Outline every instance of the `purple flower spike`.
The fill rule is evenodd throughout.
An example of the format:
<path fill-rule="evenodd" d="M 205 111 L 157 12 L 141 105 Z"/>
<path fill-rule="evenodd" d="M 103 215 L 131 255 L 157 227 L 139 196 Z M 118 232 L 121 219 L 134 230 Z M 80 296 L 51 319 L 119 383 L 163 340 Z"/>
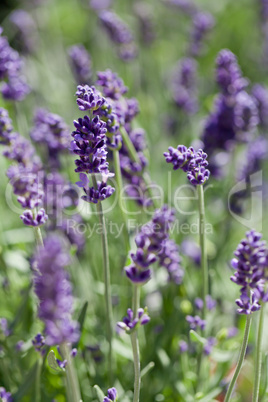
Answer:
<path fill-rule="evenodd" d="M 216 80 L 221 89 L 224 94 L 232 95 L 237 93 L 243 89 L 247 86 L 247 80 L 242 77 L 241 71 L 237 62 L 236 56 L 228 49 L 222 49 L 218 55 L 216 62 L 216 68 L 217 66 L 216 75 Z"/>
<path fill-rule="evenodd" d="M 34 283 L 35 291 L 40 301 L 38 316 L 45 324 L 46 344 L 50 346 L 59 345 L 65 342 L 71 343 L 76 342 L 79 338 L 79 331 L 77 322 L 72 321 L 72 314 L 73 304 L 72 289 L 68 275 L 64 268 L 69 263 L 70 257 L 63 248 L 58 237 L 51 235 L 44 240 L 44 247 L 38 249 L 35 256 L 36 269 L 34 275 Z"/>
<path fill-rule="evenodd" d="M 195 60 L 190 58 L 184 58 L 179 62 L 173 77 L 172 86 L 173 98 L 178 107 L 188 114 L 192 114 L 196 112 L 198 108 L 196 93 L 196 76 L 197 64 Z"/>
<path fill-rule="evenodd" d="M 213 28 L 214 24 L 215 24 L 214 19 L 211 14 L 202 12 L 197 12 L 193 19 L 193 21 L 192 42 L 190 50 L 190 54 L 194 57 L 199 56 L 202 50 L 203 41 L 207 35 L 209 31 Z"/>
<path fill-rule="evenodd" d="M 13 130 L 12 121 L 9 117 L 8 111 L 6 109 L 2 108 L 0 108 L 0 144 L 3 145 L 9 145 L 12 138 L 12 134 Z"/>
<path fill-rule="evenodd" d="M 142 325 L 146 325 L 150 320 L 150 318 L 147 313 L 147 308 L 143 309 L 144 308 L 139 308 L 137 312 L 137 317 L 134 317 L 134 315 L 133 311 L 129 308 L 127 311 L 127 316 L 123 318 L 123 321 L 117 323 L 118 328 L 125 331 L 125 332 L 129 334 L 138 329 L 138 327 Z"/>
<path fill-rule="evenodd" d="M 186 318 L 186 320 L 189 324 L 191 329 L 196 330 L 197 328 L 201 328 L 199 329 L 204 330 L 206 325 L 206 321 L 201 319 L 198 315 L 194 316 L 187 315 Z"/>
<path fill-rule="evenodd" d="M 208 166 L 207 155 L 201 148 L 197 152 L 191 147 L 187 149 L 184 145 L 179 145 L 176 149 L 170 146 L 167 152 L 163 153 L 167 163 L 173 163 L 173 170 L 181 169 L 187 173 L 187 177 L 191 184 L 196 185 L 200 185 L 205 183 L 208 179 L 210 175 L 210 171 L 206 167 Z"/>
<path fill-rule="evenodd" d="M 180 353 L 184 353 L 188 351 L 188 346 L 187 342 L 183 341 L 185 340 L 180 340 L 179 343 L 179 347 Z"/>
<path fill-rule="evenodd" d="M 240 308 L 237 310 L 239 314 L 249 314 L 260 309 L 259 301 L 262 300 L 266 302 L 267 295 L 265 293 L 263 284 L 267 276 L 266 272 L 268 265 L 268 250 L 265 242 L 261 240 L 262 235 L 254 230 L 251 230 L 246 233 L 246 238 L 241 241 L 235 252 L 235 257 L 231 262 L 232 267 L 234 268 L 236 272 L 230 279 L 235 283 L 241 287 L 240 294 L 240 299 L 235 300 L 237 305 Z"/>
<path fill-rule="evenodd" d="M 42 335 L 41 333 L 38 333 L 32 341 L 32 343 L 34 347 L 37 352 L 41 353 L 41 355 L 44 354 L 45 350 L 44 349 L 45 343 L 45 339 Z"/>
<path fill-rule="evenodd" d="M 41 208 L 37 213 L 35 217 L 33 216 L 33 212 L 30 210 L 25 210 L 23 214 L 20 217 L 25 225 L 30 226 L 37 227 L 42 225 L 47 221 L 48 217 L 48 216 L 43 208 Z"/>
<path fill-rule="evenodd" d="M 268 126 L 268 89 L 260 84 L 257 84 L 253 86 L 252 91 L 252 95 L 255 100 L 258 110 L 259 116 L 259 120 L 262 127 L 265 128 Z"/>
<path fill-rule="evenodd" d="M 0 398 L 2 402 L 13 402 L 13 399 L 11 393 L 6 391 L 7 390 L 3 387 L 0 387 Z"/>
<path fill-rule="evenodd" d="M 90 79 L 92 75 L 91 63 L 91 59 L 89 54 L 85 48 L 82 44 L 77 44 L 79 45 L 74 45 L 69 48 L 68 51 L 69 58 L 72 70 L 75 78 L 78 84 L 87 84 Z"/>
<path fill-rule="evenodd" d="M 117 401 L 117 391 L 115 387 L 108 389 L 107 393 L 107 397 L 104 398 L 103 402 L 113 402 Z"/>

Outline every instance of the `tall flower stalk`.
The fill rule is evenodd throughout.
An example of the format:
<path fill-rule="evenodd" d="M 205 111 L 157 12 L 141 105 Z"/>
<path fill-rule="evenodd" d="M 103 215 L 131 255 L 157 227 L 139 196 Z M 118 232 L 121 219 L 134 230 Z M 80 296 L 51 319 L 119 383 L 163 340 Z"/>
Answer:
<path fill-rule="evenodd" d="M 254 402 L 258 402 L 259 398 L 259 391 L 261 376 L 262 356 L 262 341 L 263 335 L 264 315 L 264 305 L 262 305 L 260 311 L 257 338 L 256 354 L 255 365 L 255 375 L 253 393 L 253 397 L 252 401 Z"/>
<path fill-rule="evenodd" d="M 240 298 L 235 301 L 239 308 L 237 311 L 240 314 L 246 314 L 247 318 L 243 340 L 237 365 L 234 374 L 227 391 L 225 402 L 230 401 L 238 377 L 241 370 L 245 355 L 247 346 L 252 318 L 252 313 L 261 309 L 261 303 L 268 300 L 267 294 L 265 290 L 265 285 L 267 262 L 267 250 L 266 243 L 261 240 L 262 235 L 254 230 L 251 230 L 246 233 L 246 238 L 241 241 L 234 254 L 235 256 L 231 263 L 236 272 L 231 278 L 232 281 L 241 287 L 240 292 Z M 256 367 L 256 371 L 254 389 L 254 401 L 258 400 L 259 385 L 261 373 L 260 367 L 261 365 L 261 346 L 263 317 L 261 313 L 258 333 Z"/>
<path fill-rule="evenodd" d="M 114 176 L 108 170 L 109 165 L 107 161 L 107 123 L 101 119 L 103 113 L 106 117 L 110 107 L 97 89 L 87 86 L 78 86 L 76 94 L 77 96 L 77 103 L 80 110 L 89 112 L 89 116 L 85 116 L 74 122 L 75 130 L 72 134 L 73 138 L 71 145 L 71 151 L 80 157 L 75 161 L 76 167 L 75 171 L 80 173 L 80 181 L 76 183 L 79 187 L 83 188 L 84 194 L 81 198 L 87 202 L 96 204 L 102 231 L 103 269 L 104 274 L 105 296 L 106 315 L 107 327 L 107 341 L 109 345 L 108 362 L 108 371 L 110 376 L 112 376 L 112 348 L 113 326 L 110 276 L 109 255 L 107 233 L 101 202 L 112 195 L 115 189 L 107 184 L 108 177 Z M 102 180 L 97 182 L 95 175 L 100 173 Z M 113 118 L 111 117 L 108 124 L 113 125 Z M 93 186 L 90 186 L 90 180 L 88 176 L 90 174 Z"/>
<path fill-rule="evenodd" d="M 205 213 L 204 194 L 203 185 L 199 185 L 198 188 L 198 193 L 199 215 L 199 234 L 200 240 L 201 258 L 202 280 L 203 289 L 202 293 L 203 305 L 203 318 L 207 317 L 206 316 L 206 298 L 208 294 L 209 284 L 208 277 L 207 256 L 206 249 L 205 226 Z"/>

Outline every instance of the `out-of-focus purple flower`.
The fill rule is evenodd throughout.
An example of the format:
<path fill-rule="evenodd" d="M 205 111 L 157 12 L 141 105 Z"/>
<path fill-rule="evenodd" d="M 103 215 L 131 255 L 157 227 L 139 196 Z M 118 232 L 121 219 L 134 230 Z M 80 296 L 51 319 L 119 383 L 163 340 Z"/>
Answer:
<path fill-rule="evenodd" d="M 255 129 L 259 122 L 258 110 L 255 102 L 253 98 L 244 91 L 240 91 L 236 97 L 236 103 L 234 109 L 234 123 L 236 127 L 237 131 L 241 131 L 245 133 L 251 132 Z"/>
<path fill-rule="evenodd" d="M 197 8 L 195 4 L 192 0 L 165 0 L 164 3 L 169 6 L 172 6 L 179 9 L 179 10 L 188 15 L 192 16 L 197 12 Z"/>
<path fill-rule="evenodd" d="M 89 350 L 93 359 L 96 363 L 100 363 L 103 359 L 103 356 L 100 347 L 99 343 L 94 345 L 90 345 L 86 346 L 86 349 Z"/>
<path fill-rule="evenodd" d="M 117 100 L 128 91 L 128 89 L 124 84 L 123 80 L 115 73 L 114 73 L 109 69 L 106 70 L 102 72 L 97 72 L 97 78 L 98 78 L 95 84 L 102 87 L 102 92 L 106 98 L 107 97 L 108 97 L 114 100 Z"/>
<path fill-rule="evenodd" d="M 107 32 L 112 42 L 119 45 L 118 51 L 119 55 L 123 60 L 127 61 L 133 59 L 137 54 L 137 49 L 134 40 L 133 36 L 127 25 L 112 11 L 105 10 L 100 12 L 99 17 L 101 23 Z"/>
<path fill-rule="evenodd" d="M 237 93 L 246 87 L 248 83 L 246 79 L 242 77 L 242 74 L 235 55 L 228 49 L 224 49 L 219 52 L 216 61 L 216 81 L 221 89 L 222 93 L 226 95 L 233 95 Z"/>
<path fill-rule="evenodd" d="M 164 154 L 167 163 L 173 163 L 173 170 L 181 169 L 187 173 L 187 177 L 191 184 L 196 185 L 200 185 L 205 183 L 208 179 L 210 175 L 209 171 L 206 167 L 208 166 L 207 155 L 201 148 L 197 152 L 191 147 L 187 149 L 184 145 L 179 145 L 176 149 L 170 146 L 167 153 L 166 151 Z"/>
<path fill-rule="evenodd" d="M 260 84 L 257 84 L 253 86 L 252 91 L 252 95 L 256 102 L 259 114 L 259 118 L 260 124 L 265 129 L 268 125 L 268 89 Z"/>
<path fill-rule="evenodd" d="M 34 142 L 38 143 L 45 144 L 47 148 L 51 167 L 55 167 L 58 168 L 60 164 L 59 159 L 59 153 L 63 151 L 68 149 L 69 145 L 69 129 L 67 125 L 61 117 L 57 114 L 51 113 L 44 109 L 41 108 L 36 111 L 34 119 L 34 126 L 31 131 L 31 137 Z"/>
<path fill-rule="evenodd" d="M 204 330 L 206 325 L 206 321 L 201 319 L 200 317 L 196 315 L 196 316 L 187 315 L 186 318 L 186 320 L 189 324 L 191 329 L 196 330 L 197 328 L 201 328 L 199 329 Z"/>
<path fill-rule="evenodd" d="M 247 148 L 244 165 L 242 167 L 238 177 L 239 181 L 244 179 L 248 181 L 251 175 L 257 172 L 261 167 L 262 161 L 267 159 L 268 155 L 268 140 L 264 137 L 260 136 L 255 140 L 250 142 Z"/>
<path fill-rule="evenodd" d="M 213 299 L 210 295 L 206 295 L 206 304 L 207 308 L 210 312 L 212 310 L 216 307 L 217 303 L 216 300 Z"/>
<path fill-rule="evenodd" d="M 47 221 L 48 217 L 48 216 L 43 208 L 41 208 L 37 213 L 35 217 L 33 213 L 31 210 L 25 210 L 23 214 L 20 217 L 25 225 L 30 226 L 37 227 L 42 225 Z"/>
<path fill-rule="evenodd" d="M 77 352 L 78 352 L 76 348 L 73 348 L 70 353 L 70 356 L 74 358 L 75 356 L 76 358 Z"/>
<path fill-rule="evenodd" d="M 63 360 L 57 359 L 56 358 L 57 365 L 58 363 L 59 368 L 64 369 L 65 369 L 66 365 L 67 367 L 68 361 L 66 359 L 62 361 Z"/>
<path fill-rule="evenodd" d="M 210 355 L 213 347 L 216 343 L 217 341 L 215 337 L 209 337 L 207 340 L 206 345 L 205 343 L 203 351 L 206 356 Z"/>
<path fill-rule="evenodd" d="M 156 29 L 153 10 L 148 5 L 143 2 L 140 1 L 136 3 L 135 2 L 134 11 L 138 19 L 139 26 L 139 30 L 142 42 L 146 45 L 150 45 L 155 41 L 156 37 Z"/>
<path fill-rule="evenodd" d="M 88 53 L 86 49 L 82 44 L 77 44 L 79 45 L 74 45 L 69 48 L 68 51 L 69 59 L 72 70 L 75 78 L 78 84 L 87 84 L 91 78 L 92 76 L 92 66 L 90 54 Z"/>
<path fill-rule="evenodd" d="M 262 235 L 254 230 L 246 231 L 246 238 L 241 241 L 234 253 L 235 257 L 231 262 L 232 267 L 234 268 L 236 272 L 231 278 L 232 281 L 241 287 L 240 292 L 240 299 L 235 300 L 239 308 L 237 310 L 239 314 L 249 314 L 260 309 L 259 299 L 264 298 L 263 291 L 263 281 L 265 277 L 265 268 L 267 265 L 267 255 L 268 253 L 265 241 L 261 241 Z"/>
<path fill-rule="evenodd" d="M 173 98 L 178 107 L 186 113 L 191 114 L 195 113 L 198 109 L 198 105 L 196 93 L 197 91 L 196 78 L 197 68 L 197 64 L 195 60 L 191 58 L 183 58 L 178 64 L 174 73 L 172 84 L 172 88 Z"/>
<path fill-rule="evenodd" d="M 213 16 L 209 13 L 199 12 L 197 12 L 193 18 L 193 28 L 191 36 L 191 43 L 190 52 L 191 56 L 195 57 L 200 55 L 203 46 L 203 42 L 208 33 L 213 27 L 215 23 L 214 20 Z"/>
<path fill-rule="evenodd" d="M 163 241 L 161 250 L 158 255 L 159 259 L 159 266 L 165 267 L 169 275 L 171 281 L 178 285 L 182 283 L 184 272 L 181 266 L 181 258 L 179 252 L 179 248 L 175 242 L 170 239 L 166 239 L 168 240 Z"/>
<path fill-rule="evenodd" d="M 99 10 L 110 8 L 113 2 L 113 0 L 90 0 L 90 2 L 89 4 L 91 8 L 98 11 Z"/>
<path fill-rule="evenodd" d="M 9 145 L 12 138 L 13 128 L 12 124 L 12 120 L 9 117 L 8 111 L 6 109 L 2 108 L 0 108 L 0 144 L 3 145 Z"/>
<path fill-rule="evenodd" d="M 181 244 L 181 249 L 182 253 L 191 259 L 196 265 L 200 265 L 201 261 L 201 253 L 199 245 L 194 242 L 193 240 L 189 239 L 185 239 Z"/>
<path fill-rule="evenodd" d="M 108 389 L 107 394 L 108 395 L 104 398 L 103 402 L 113 402 L 117 401 L 117 391 L 115 387 Z"/>
<path fill-rule="evenodd" d="M 236 336 L 238 333 L 239 332 L 237 328 L 235 327 L 230 327 L 232 328 L 228 328 L 227 333 L 227 338 L 231 338 Z"/>
<path fill-rule="evenodd" d="M 35 150 L 29 140 L 21 136 L 17 133 L 13 133 L 9 146 L 4 150 L 3 155 L 7 158 L 17 163 L 22 165 L 27 166 L 31 165 L 34 159 L 35 155 Z M 36 160 L 40 160 L 37 157 Z"/>
<path fill-rule="evenodd" d="M 123 318 L 123 321 L 117 323 L 118 328 L 125 331 L 126 333 L 130 333 L 137 329 L 140 325 L 144 325 L 148 323 L 150 320 L 150 318 L 147 313 L 147 308 L 143 309 L 144 308 L 139 308 L 137 312 L 137 316 L 135 318 L 133 311 L 129 308 L 127 311 L 127 316 Z"/>
<path fill-rule="evenodd" d="M 135 253 L 131 253 L 131 258 L 134 263 L 125 268 L 126 275 L 132 282 L 141 284 L 147 282 L 151 276 L 151 270 L 150 266 L 155 262 L 158 261 L 159 265 L 166 268 L 170 277 L 176 284 L 180 284 L 182 280 L 183 274 L 180 264 L 180 258 L 178 248 L 174 241 L 169 239 L 169 230 L 171 225 L 175 219 L 175 215 L 174 210 L 170 209 L 165 205 L 160 209 L 156 210 L 152 219 L 149 223 L 143 226 L 135 239 L 137 249 Z"/>
<path fill-rule="evenodd" d="M 16 349 L 19 353 L 21 351 L 24 345 L 24 341 L 21 340 L 17 342 L 15 346 Z"/>
<path fill-rule="evenodd" d="M 0 83 L 2 80 L 1 91 L 4 98 L 8 100 L 22 100 L 30 91 L 29 87 L 26 83 L 24 78 L 22 75 L 22 70 L 23 64 L 22 60 L 17 52 L 9 46 L 7 38 L 3 36 L 1 36 L 3 31 L 0 26 Z"/>
<path fill-rule="evenodd" d="M 12 394 L 9 391 L 8 393 L 4 387 L 0 387 L 0 397 L 2 402 L 13 402 Z"/>
<path fill-rule="evenodd" d="M 65 342 L 71 343 L 76 342 L 79 338 L 79 331 L 77 322 L 72 321 L 73 300 L 72 293 L 72 289 L 67 272 L 65 271 L 64 267 L 69 264 L 70 258 L 64 249 L 58 237 L 51 235 L 45 239 L 43 248 L 38 248 L 35 257 L 36 269 L 34 275 L 34 283 L 35 291 L 40 301 L 38 316 L 45 324 L 46 344 L 50 346 L 61 344 Z"/>
<path fill-rule="evenodd" d="M 9 15 L 9 19 L 13 26 L 13 30 L 15 33 L 15 47 L 19 50 L 25 53 L 31 53 L 35 50 L 37 43 L 37 36 L 36 25 L 33 19 L 30 14 L 26 11 L 21 9 L 16 9 Z"/>
<path fill-rule="evenodd" d="M 195 298 L 194 302 L 195 306 L 198 310 L 202 310 L 203 308 L 203 300 L 200 298 Z"/>
<path fill-rule="evenodd" d="M 36 351 L 40 353 L 42 356 L 45 352 L 45 350 L 44 348 L 46 343 L 45 340 L 44 336 L 40 333 L 38 333 L 32 341 L 32 343 Z"/>
<path fill-rule="evenodd" d="M 7 337 L 8 336 L 12 333 L 11 332 L 9 329 L 8 322 L 6 318 L 0 318 L 0 329 L 3 334 Z"/>
<path fill-rule="evenodd" d="M 184 353 L 188 351 L 188 343 L 186 341 L 182 340 L 180 340 L 179 343 L 179 349 L 180 353 Z"/>

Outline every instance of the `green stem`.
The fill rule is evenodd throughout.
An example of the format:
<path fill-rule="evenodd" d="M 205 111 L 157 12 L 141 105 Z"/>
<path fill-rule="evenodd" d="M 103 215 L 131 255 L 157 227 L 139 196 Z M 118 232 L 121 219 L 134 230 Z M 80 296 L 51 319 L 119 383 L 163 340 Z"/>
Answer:
<path fill-rule="evenodd" d="M 112 325 L 113 320 L 112 303 L 111 292 L 110 275 L 109 254 L 107 232 L 104 215 L 103 212 L 101 202 L 97 202 L 97 211 L 99 216 L 99 220 L 102 228 L 101 233 L 102 242 L 103 260 L 104 275 L 105 293 L 106 316 L 107 330 L 107 340 L 109 345 L 108 362 L 108 368 L 110 379 L 111 384 L 112 382 L 112 374 L 113 370 L 112 357 L 112 347 L 113 327 L 113 323 Z M 92 175 L 92 178 L 95 189 L 97 185 L 97 183 L 95 175 Z"/>
<path fill-rule="evenodd" d="M 208 293 L 208 271 L 207 260 L 205 236 L 205 215 L 204 194 L 203 185 L 199 185 L 197 186 L 198 190 L 198 194 L 199 214 L 199 231 L 200 241 L 201 257 L 202 279 L 202 283 L 203 289 L 202 288 L 203 309 L 203 319 L 205 319 L 206 315 L 206 297 Z"/>
<path fill-rule="evenodd" d="M 114 156 L 115 177 L 116 179 L 117 184 L 118 198 L 119 206 L 123 220 L 124 228 L 125 240 L 127 249 L 127 253 L 130 249 L 130 242 L 128 230 L 128 224 L 126 211 L 124 202 L 122 196 L 123 198 L 123 184 L 121 171 L 120 162 L 119 151 L 115 150 L 113 154 Z"/>
<path fill-rule="evenodd" d="M 136 330 L 129 336 L 131 336 L 131 340 L 133 353 L 134 371 L 134 393 L 133 402 L 139 402 L 140 395 L 141 377 L 140 360 L 139 345 L 137 332 Z M 140 286 L 138 285 L 134 285 L 133 299 L 133 303 L 132 307 L 134 315 L 134 317 L 136 317 L 139 306 L 140 300 Z"/>
<path fill-rule="evenodd" d="M 80 402 L 82 401 L 80 391 L 79 384 L 77 376 L 76 371 L 73 364 L 72 358 L 70 355 L 70 348 L 67 343 L 64 343 L 60 345 L 61 355 L 62 353 L 63 358 L 67 360 L 67 364 L 65 370 L 66 370 L 67 384 L 67 394 L 72 398 L 69 402 Z"/>
<path fill-rule="evenodd" d="M 232 393 L 238 377 L 244 360 L 245 355 L 248 342 L 249 335 L 252 318 L 251 314 L 247 315 L 245 330 L 242 344 L 238 361 L 235 372 L 228 388 L 226 396 L 224 400 L 224 402 L 229 402 L 231 399 Z"/>
<path fill-rule="evenodd" d="M 253 397 L 252 401 L 254 402 L 258 402 L 261 374 L 262 356 L 261 354 L 263 330 L 264 318 L 264 305 L 262 305 L 260 310 L 259 321 L 258 329 L 257 342 L 256 356 L 255 369 L 255 376 L 253 393 Z"/>
<path fill-rule="evenodd" d="M 35 401 L 38 402 L 41 400 L 40 389 L 40 379 L 42 367 L 42 360 L 43 359 L 39 358 L 37 364 L 36 380 L 35 383 Z"/>
<path fill-rule="evenodd" d="M 40 227 L 34 227 L 35 237 L 37 245 L 42 247 L 44 246 L 43 241 L 42 235 Z"/>
<path fill-rule="evenodd" d="M 120 126 L 120 132 L 122 136 L 123 142 L 125 145 L 127 149 L 132 160 L 139 164 L 141 162 L 137 152 L 127 132 L 123 126 Z"/>

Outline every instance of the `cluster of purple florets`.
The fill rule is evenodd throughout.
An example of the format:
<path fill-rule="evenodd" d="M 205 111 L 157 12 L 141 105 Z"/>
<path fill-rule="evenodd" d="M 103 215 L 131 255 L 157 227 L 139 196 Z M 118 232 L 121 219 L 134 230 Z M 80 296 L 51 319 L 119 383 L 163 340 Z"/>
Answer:
<path fill-rule="evenodd" d="M 191 58 L 184 58 L 178 62 L 178 65 L 175 70 L 172 82 L 172 86 L 173 98 L 177 106 L 187 114 L 193 114 L 197 111 L 198 107 L 197 96 L 196 97 L 197 87 L 196 78 L 197 64 L 195 60 Z"/>
<path fill-rule="evenodd" d="M 133 35 L 128 27 L 125 23 L 115 12 L 108 10 L 104 10 L 99 13 L 99 18 L 102 25 L 106 31 L 109 36 L 110 40 L 118 46 L 118 54 L 121 59 L 125 61 L 131 60 L 137 56 L 137 48 L 135 44 Z"/>
<path fill-rule="evenodd" d="M 235 252 L 235 257 L 231 263 L 236 272 L 231 278 L 232 281 L 241 287 L 240 292 L 240 298 L 235 301 L 238 306 L 238 313 L 243 314 L 249 314 L 260 309 L 260 301 L 264 302 L 268 302 L 268 294 L 266 289 L 266 285 L 268 264 L 268 250 L 265 242 L 261 240 L 262 235 L 254 230 L 246 232 L 246 238 L 241 241 Z"/>
<path fill-rule="evenodd" d="M 44 247 L 39 247 L 35 255 L 34 270 L 34 285 L 35 291 L 40 301 L 38 316 L 45 324 L 46 345 L 60 345 L 64 342 L 72 343 L 77 341 L 79 337 L 79 331 L 78 324 L 72 320 L 72 312 L 73 304 L 72 289 L 69 277 L 64 267 L 68 265 L 70 261 L 69 256 L 64 249 L 58 237 L 51 235 L 44 240 Z"/>
<path fill-rule="evenodd" d="M 34 126 L 32 129 L 30 134 L 33 141 L 37 143 L 43 144 L 47 147 L 47 152 L 51 169 L 60 167 L 59 153 L 63 151 L 68 149 L 69 143 L 69 129 L 67 125 L 61 117 L 57 114 L 51 113 L 44 109 L 39 108 L 36 112 L 34 118 Z"/>
<path fill-rule="evenodd" d="M 116 402 L 117 400 L 117 391 L 115 387 L 108 389 L 107 394 L 104 399 L 103 402 Z"/>
<path fill-rule="evenodd" d="M 3 29 L 0 26 L 0 82 L 1 84 L 0 89 L 3 97 L 8 100 L 18 101 L 23 100 L 25 96 L 29 93 L 30 89 L 22 75 L 22 71 L 23 63 L 17 51 L 11 48 L 6 37 L 2 36 Z"/>
<path fill-rule="evenodd" d="M 208 117 L 203 134 L 204 150 L 211 155 L 211 163 L 213 170 L 213 174 L 218 175 L 222 174 L 220 153 L 230 151 L 236 142 L 247 141 L 251 139 L 254 131 L 260 120 L 261 108 L 260 103 L 258 107 L 256 98 L 248 94 L 245 89 L 249 82 L 243 77 L 235 56 L 230 50 L 224 49 L 218 55 L 216 62 L 216 80 L 221 92 L 216 99 L 213 113 Z M 263 101 L 263 93 L 261 98 Z"/>
<path fill-rule="evenodd" d="M 164 154 L 167 163 L 172 163 L 174 171 L 175 170 L 181 169 L 188 174 L 187 175 L 188 180 L 194 185 L 201 185 L 205 183 L 208 179 L 210 175 L 210 171 L 206 167 L 208 166 L 207 155 L 202 149 L 197 150 L 199 151 L 194 151 L 193 147 L 188 148 L 180 144 L 176 149 L 170 146 L 167 153 L 166 151 Z"/>
<path fill-rule="evenodd" d="M 141 230 L 136 237 L 135 240 L 137 248 L 136 252 L 131 254 L 132 264 L 124 268 L 127 276 L 133 283 L 142 284 L 146 283 L 151 278 L 152 272 L 150 266 L 158 260 L 159 265 L 166 268 L 170 278 L 172 280 L 177 284 L 181 283 L 183 276 L 183 271 L 180 264 L 181 260 L 180 259 L 178 247 L 174 241 L 169 238 L 169 231 L 171 226 L 175 219 L 175 213 L 165 205 L 162 208 L 156 211 L 152 219 L 148 224 L 143 226 Z"/>
<path fill-rule="evenodd" d="M 30 142 L 26 139 L 13 131 L 12 123 L 7 111 L 0 107 L 0 134 L 1 144 L 6 145 L 3 155 L 16 164 L 11 165 L 7 171 L 7 175 L 13 188 L 14 194 L 18 196 L 18 201 L 22 207 L 28 209 L 20 216 L 26 226 L 39 226 L 45 223 L 48 218 L 43 208 L 41 208 L 44 196 L 43 185 L 43 174 L 41 161 L 35 154 L 35 150 Z M 36 210 L 38 206 L 41 209 Z"/>
<path fill-rule="evenodd" d="M 129 308 L 127 311 L 127 316 L 123 318 L 123 321 L 117 323 L 117 327 L 121 330 L 123 330 L 127 333 L 129 334 L 135 330 L 137 330 L 140 325 L 142 326 L 147 324 L 150 320 L 150 318 L 148 314 L 147 313 L 147 308 L 143 309 L 142 307 L 138 309 L 136 317 L 134 317 L 134 313 L 133 313 L 132 309 Z"/>
<path fill-rule="evenodd" d="M 0 387 L 0 398 L 2 402 L 13 402 L 13 399 L 11 393 L 6 391 L 7 390 L 3 387 Z"/>
<path fill-rule="evenodd" d="M 78 85 L 79 84 L 85 84 L 89 82 L 92 76 L 92 65 L 91 58 L 88 52 L 82 44 L 77 44 L 79 45 L 74 45 L 69 48 L 68 51 L 69 59 L 72 71 Z"/>
<path fill-rule="evenodd" d="M 190 55 L 193 57 L 199 56 L 201 54 L 204 40 L 207 35 L 212 29 L 213 28 L 215 23 L 214 19 L 210 13 L 200 11 L 196 13 L 193 17 L 193 26 L 191 36 Z"/>

